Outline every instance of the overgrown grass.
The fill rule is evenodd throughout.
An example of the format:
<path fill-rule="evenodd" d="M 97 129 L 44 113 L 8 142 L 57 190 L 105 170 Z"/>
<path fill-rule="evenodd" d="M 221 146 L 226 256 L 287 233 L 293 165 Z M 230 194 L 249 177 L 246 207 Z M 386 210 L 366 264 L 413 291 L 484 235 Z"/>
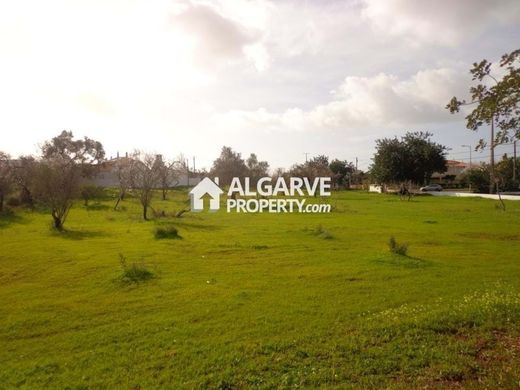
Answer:
<path fill-rule="evenodd" d="M 177 239 L 181 238 L 176 227 L 172 225 L 164 225 L 162 226 L 156 227 L 154 231 L 154 235 L 156 239 Z"/>
<path fill-rule="evenodd" d="M 313 234 L 323 239 L 331 239 L 333 238 L 332 234 L 321 225 L 319 225 L 315 227 L 313 231 Z"/>
<path fill-rule="evenodd" d="M 334 193 L 331 201 L 337 206 L 331 214 L 269 214 L 188 213 L 174 220 L 183 240 L 156 240 L 154 228 L 169 225 L 166 220 L 144 222 L 136 199 L 126 198 L 115 212 L 113 199 L 99 201 L 108 208 L 86 209 L 80 199 L 71 211 L 66 224 L 68 235 L 49 232 L 49 212 L 15 210 L 15 215 L 0 217 L 0 355 L 0 388 L 71 388 L 333 388 L 514 388 L 520 380 L 520 282 L 518 258 L 520 251 L 520 202 L 507 202 L 506 212 L 495 209 L 493 201 L 472 198 L 418 197 L 412 202 L 401 202 L 395 196 L 348 192 Z M 154 201 L 154 209 L 172 211 L 186 207 L 187 191 L 171 191 L 168 201 Z M 388 253 L 387 243 L 391 235 L 413 248 L 413 258 Z M 144 272 L 131 270 L 126 287 L 119 286 L 124 270 L 116 265 L 119 252 L 129 259 L 126 269 L 145 264 Z M 333 240 L 319 239 L 324 230 L 334 235 Z M 156 277 L 143 282 L 145 273 L 152 272 Z"/>
<path fill-rule="evenodd" d="M 119 253 L 120 265 L 122 269 L 122 274 L 120 280 L 125 283 L 136 283 L 143 282 L 155 278 L 156 274 L 147 268 L 145 264 L 141 263 L 133 263 L 129 265 L 125 256 Z"/>
<path fill-rule="evenodd" d="M 407 256 L 408 250 L 408 244 L 404 243 L 398 243 L 395 238 L 391 236 L 388 243 L 389 248 L 390 252 L 403 256 Z"/>

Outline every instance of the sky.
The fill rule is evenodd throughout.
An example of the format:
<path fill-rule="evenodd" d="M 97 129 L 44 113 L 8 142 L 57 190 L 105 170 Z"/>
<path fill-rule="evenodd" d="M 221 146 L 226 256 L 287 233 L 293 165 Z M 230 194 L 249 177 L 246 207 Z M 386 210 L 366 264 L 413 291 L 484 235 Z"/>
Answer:
<path fill-rule="evenodd" d="M 182 153 L 199 167 L 209 168 L 224 144 L 247 156 L 254 152 L 274 169 L 305 161 L 305 156 L 327 155 L 332 158 L 359 162 L 359 167 L 366 170 L 374 153 L 375 139 L 402 135 L 407 131 L 431 131 L 435 140 L 451 148 L 448 158 L 469 161 L 469 146 L 475 146 L 479 138 L 489 136 L 486 127 L 475 133 L 465 128 L 464 113 L 452 115 L 444 107 L 452 96 L 467 97 L 471 79 L 469 73 L 472 63 L 485 58 L 496 63 L 502 55 L 520 47 L 520 0 L 485 0 L 190 0 L 21 0 L 0 2 L 0 150 L 16 155 L 38 152 L 38 145 L 65 130 L 103 142 L 108 157 L 138 149 L 161 154 L 172 160 Z M 489 151 L 473 152 L 473 160 L 486 159 Z M 511 153 L 512 145 L 497 147 L 497 154 Z"/>

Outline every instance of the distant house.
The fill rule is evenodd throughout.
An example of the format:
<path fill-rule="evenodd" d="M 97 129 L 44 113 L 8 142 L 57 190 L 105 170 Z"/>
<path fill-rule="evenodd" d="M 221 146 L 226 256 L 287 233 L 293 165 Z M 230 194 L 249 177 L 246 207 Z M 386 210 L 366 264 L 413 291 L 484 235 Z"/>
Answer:
<path fill-rule="evenodd" d="M 469 163 L 453 160 L 447 160 L 447 171 L 443 173 L 436 172 L 432 175 L 431 180 L 432 183 L 458 183 L 460 180 L 463 173 L 467 170 L 478 165 L 472 164 L 471 167 Z"/>
<path fill-rule="evenodd" d="M 127 155 L 124 157 L 120 157 L 112 158 L 100 164 L 93 177 L 84 179 L 84 183 L 104 187 L 116 187 L 119 185 L 118 172 L 118 166 L 131 163 L 131 158 Z M 200 182 L 201 178 L 198 173 L 189 172 L 189 177 L 187 172 L 184 173 L 179 173 L 171 183 L 170 187 L 193 186 Z"/>

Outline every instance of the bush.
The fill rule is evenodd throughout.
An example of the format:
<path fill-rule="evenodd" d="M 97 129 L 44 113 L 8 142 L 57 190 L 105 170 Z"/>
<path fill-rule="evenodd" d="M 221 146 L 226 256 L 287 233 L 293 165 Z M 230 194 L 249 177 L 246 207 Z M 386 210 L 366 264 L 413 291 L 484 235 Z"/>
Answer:
<path fill-rule="evenodd" d="M 155 278 L 155 274 L 151 271 L 143 264 L 132 263 L 132 265 L 128 266 L 125 256 L 119 254 L 122 271 L 121 280 L 128 283 L 136 283 L 144 281 Z"/>
<path fill-rule="evenodd" d="M 408 246 L 406 243 L 399 244 L 392 235 L 389 241 L 389 246 L 390 252 L 400 255 L 405 256 L 407 256 Z"/>
<path fill-rule="evenodd" d="M 92 185 L 86 185 L 81 188 L 81 197 L 82 197 L 84 201 L 84 205 L 87 206 L 90 200 L 99 200 L 103 198 L 105 196 L 103 187 Z"/>
<path fill-rule="evenodd" d="M 158 239 L 177 239 L 181 238 L 178 233 L 178 230 L 172 225 L 168 225 L 170 226 L 161 226 L 156 228 L 154 234 L 155 238 Z"/>
<path fill-rule="evenodd" d="M 332 239 L 333 237 L 331 233 L 325 229 L 324 229 L 322 225 L 319 225 L 314 229 L 313 234 L 317 236 L 324 239 Z"/>
<path fill-rule="evenodd" d="M 8 197 L 6 204 L 9 206 L 13 207 L 17 207 L 21 205 L 21 202 L 19 198 L 17 197 L 10 197 L 9 199 Z"/>

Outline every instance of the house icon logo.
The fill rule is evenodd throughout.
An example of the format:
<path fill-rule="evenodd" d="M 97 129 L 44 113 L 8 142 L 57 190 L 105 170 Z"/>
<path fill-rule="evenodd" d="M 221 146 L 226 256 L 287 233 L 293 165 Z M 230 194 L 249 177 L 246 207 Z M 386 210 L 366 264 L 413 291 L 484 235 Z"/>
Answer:
<path fill-rule="evenodd" d="M 204 207 L 204 198 L 209 196 L 209 211 L 213 212 L 219 210 L 220 206 L 220 196 L 223 192 L 218 185 L 218 177 L 213 181 L 207 177 L 201 181 L 189 192 L 190 196 L 191 206 L 191 212 L 198 212 L 203 211 Z"/>

